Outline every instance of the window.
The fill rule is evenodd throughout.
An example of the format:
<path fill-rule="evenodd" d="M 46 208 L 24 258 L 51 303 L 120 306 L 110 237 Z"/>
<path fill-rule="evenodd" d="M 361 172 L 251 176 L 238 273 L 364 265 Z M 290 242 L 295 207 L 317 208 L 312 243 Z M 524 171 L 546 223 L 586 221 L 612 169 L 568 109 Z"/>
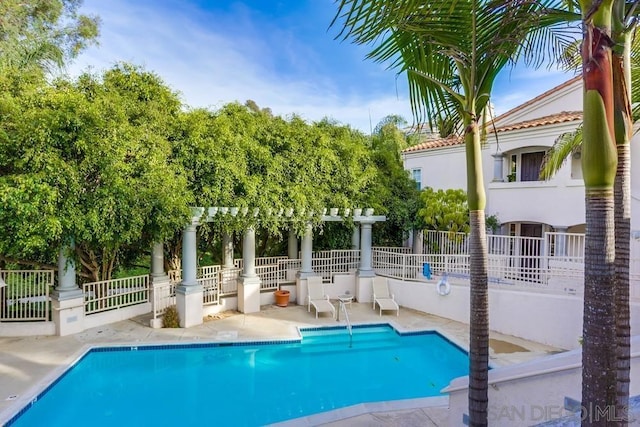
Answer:
<path fill-rule="evenodd" d="M 540 169 L 546 152 L 542 151 L 532 152 L 517 154 L 512 154 L 510 157 L 510 163 L 508 166 L 508 172 L 507 179 L 509 182 L 520 181 L 539 181 Z"/>
<path fill-rule="evenodd" d="M 512 182 L 516 181 L 517 171 L 517 155 L 513 154 L 511 157 L 510 167 L 510 171 L 507 178 L 508 178 L 508 182 Z"/>
<path fill-rule="evenodd" d="M 539 179 L 540 170 L 545 153 L 541 151 L 542 152 L 523 153 L 521 156 L 521 162 L 520 181 L 538 181 Z"/>
<path fill-rule="evenodd" d="M 412 179 L 416 182 L 416 186 L 419 191 L 422 187 L 421 170 L 420 168 L 414 168 L 416 169 L 411 169 L 411 175 Z"/>

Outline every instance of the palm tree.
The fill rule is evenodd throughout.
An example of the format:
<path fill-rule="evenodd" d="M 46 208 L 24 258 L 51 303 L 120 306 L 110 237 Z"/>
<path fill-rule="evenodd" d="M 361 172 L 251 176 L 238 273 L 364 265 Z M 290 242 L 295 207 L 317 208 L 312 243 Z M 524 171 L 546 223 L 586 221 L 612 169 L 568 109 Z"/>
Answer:
<path fill-rule="evenodd" d="M 630 142 L 634 120 L 631 105 L 631 99 L 639 99 L 638 87 L 636 83 L 636 91 L 632 94 L 631 58 L 639 59 L 640 43 L 633 41 L 636 20 L 630 18 L 635 8 L 637 1 L 627 10 L 625 0 L 615 0 L 613 8 L 612 25 L 612 38 L 614 45 L 612 57 L 613 65 L 614 113 L 615 138 L 618 160 L 614 187 L 615 254 L 616 318 L 616 393 L 615 414 L 624 420 L 624 425 L 628 424 L 628 416 L 630 376 L 630 346 L 629 263 L 631 215 L 630 198 Z M 635 67 L 636 80 L 640 73 Z M 633 46 L 635 55 L 630 54 Z"/>
<path fill-rule="evenodd" d="M 613 0 L 580 0 L 584 37 L 581 50 L 583 69 L 582 73 L 584 86 L 583 113 L 582 169 L 585 186 L 586 220 L 585 257 L 584 296 L 582 370 L 582 405 L 590 410 L 582 425 L 603 425 L 604 420 L 598 417 L 599 411 L 611 411 L 616 405 L 616 299 L 614 221 L 614 187 L 617 165 L 617 155 L 614 122 L 614 108 L 611 37 L 611 21 Z"/>
<path fill-rule="evenodd" d="M 498 73 L 508 64 L 516 59 L 523 45 L 533 30 L 550 23 L 540 20 L 544 15 L 544 1 L 522 0 L 485 1 L 477 0 L 435 0 L 427 2 L 418 0 L 341 0 L 333 25 L 340 20 L 343 29 L 338 36 L 358 44 L 373 45 L 367 58 L 381 62 L 391 61 L 390 67 L 408 76 L 411 107 L 418 122 L 428 121 L 430 126 L 448 117 L 456 117 L 461 120 L 466 152 L 467 194 L 471 226 L 470 249 L 470 315 L 469 424 L 474 427 L 488 424 L 488 376 L 489 342 L 486 232 L 484 211 L 486 202 L 481 159 L 481 115 L 489 103 L 492 88 Z"/>
<path fill-rule="evenodd" d="M 638 111 L 632 112 L 631 100 L 640 101 L 640 87 L 631 83 L 640 79 L 640 70 L 638 62 L 640 51 L 640 40 L 633 38 L 636 21 L 632 18 L 637 2 L 627 5 L 624 0 L 615 0 L 613 5 L 612 26 L 612 81 L 613 87 L 615 140 L 617 151 L 617 166 L 614 187 L 615 266 L 615 314 L 617 350 L 616 383 L 617 392 L 615 413 L 618 418 L 625 418 L 629 400 L 630 366 L 630 322 L 629 299 L 629 252 L 630 230 L 630 141 L 633 123 L 638 117 Z M 583 130 L 581 126 L 573 133 L 562 135 L 546 155 L 541 172 L 541 178 L 550 179 L 562 165 L 568 154 L 577 150 L 582 144 Z M 571 61 L 569 65 L 577 63 Z"/>

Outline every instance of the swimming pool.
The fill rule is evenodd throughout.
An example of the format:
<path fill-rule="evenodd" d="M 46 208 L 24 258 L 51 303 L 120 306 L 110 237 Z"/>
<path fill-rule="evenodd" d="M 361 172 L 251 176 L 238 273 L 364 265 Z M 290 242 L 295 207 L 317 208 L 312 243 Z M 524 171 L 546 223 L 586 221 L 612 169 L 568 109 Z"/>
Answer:
<path fill-rule="evenodd" d="M 263 425 L 362 403 L 434 396 L 454 378 L 468 374 L 468 354 L 437 333 L 430 331 L 401 334 L 388 325 L 353 327 L 352 339 L 344 327 L 301 329 L 302 340 L 254 343 L 224 343 L 180 345 L 96 348 L 91 350 L 8 423 L 15 426 L 58 425 L 200 425 L 205 421 L 211 425 Z"/>

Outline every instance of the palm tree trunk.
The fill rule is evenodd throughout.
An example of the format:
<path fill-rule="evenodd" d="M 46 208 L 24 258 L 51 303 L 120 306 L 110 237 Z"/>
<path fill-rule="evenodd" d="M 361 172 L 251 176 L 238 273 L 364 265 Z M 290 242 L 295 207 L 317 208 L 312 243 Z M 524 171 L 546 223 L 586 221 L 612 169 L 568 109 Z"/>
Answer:
<path fill-rule="evenodd" d="M 470 426 L 486 426 L 488 414 L 488 378 L 489 344 L 488 286 L 487 273 L 487 254 L 485 220 L 485 210 L 472 210 L 470 214 L 471 233 L 469 250 L 470 254 L 470 341 L 469 356 L 470 360 L 469 379 L 469 406 Z"/>
<path fill-rule="evenodd" d="M 585 201 L 586 221 L 584 294 L 582 373 L 582 405 L 584 409 L 582 426 L 615 425 L 616 383 L 616 299 L 614 211 L 614 185 L 617 167 L 617 152 L 615 140 L 611 40 L 612 0 L 582 0 L 581 5 L 583 16 L 584 39 L 582 45 L 584 96 L 583 146 L 582 167 L 585 186 Z"/>
<path fill-rule="evenodd" d="M 616 328 L 616 357 L 617 361 L 616 378 L 617 395 L 616 400 L 616 416 L 624 421 L 622 425 L 628 425 L 627 409 L 629 404 L 630 370 L 630 334 L 629 277 L 630 225 L 630 148 L 629 143 L 618 145 L 618 165 L 614 189 L 615 209 L 615 261 L 616 299 L 615 306 L 616 314 L 615 318 Z"/>
<path fill-rule="evenodd" d="M 472 119 L 467 125 L 465 132 L 465 136 L 467 171 L 467 195 L 470 213 L 470 333 L 469 356 L 469 426 L 475 427 L 488 425 L 488 382 L 489 336 L 488 290 L 487 270 L 488 262 L 485 215 L 484 209 L 486 203 L 481 156 L 480 133 L 476 122 Z"/>
<path fill-rule="evenodd" d="M 599 425 L 609 425 L 606 420 L 611 420 L 616 399 L 616 386 L 615 317 L 615 293 L 614 238 L 612 232 L 614 223 L 613 212 L 614 203 L 612 190 L 587 190 L 586 201 L 587 208 L 586 219 L 587 232 L 585 246 L 585 274 L 583 334 L 583 380 L 582 403 L 586 411 L 583 421 L 583 426 Z"/>
<path fill-rule="evenodd" d="M 614 102 L 614 121 L 618 163 L 614 185 L 615 213 L 615 236 L 616 304 L 617 380 L 616 414 L 623 426 L 628 425 L 628 414 L 630 378 L 630 339 L 629 272 L 631 215 L 630 198 L 630 141 L 633 124 L 631 113 L 631 34 L 626 27 L 624 20 L 626 6 L 624 0 L 615 0 L 612 27 L 615 45 L 612 52 L 612 63 Z"/>

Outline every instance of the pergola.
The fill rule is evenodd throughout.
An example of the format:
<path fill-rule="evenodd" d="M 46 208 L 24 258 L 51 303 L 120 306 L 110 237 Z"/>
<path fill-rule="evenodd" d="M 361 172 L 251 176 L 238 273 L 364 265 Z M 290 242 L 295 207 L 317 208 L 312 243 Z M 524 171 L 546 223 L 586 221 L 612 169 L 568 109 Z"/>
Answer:
<path fill-rule="evenodd" d="M 255 229 L 259 222 L 260 209 L 229 207 L 197 207 L 192 209 L 193 215 L 191 221 L 183 230 L 182 247 L 182 280 L 176 290 L 176 301 L 181 327 L 188 327 L 203 323 L 203 289 L 197 280 L 197 252 L 196 235 L 197 227 L 203 222 L 212 222 L 227 216 L 246 218 L 248 225 L 243 232 L 243 269 L 238 284 L 238 310 L 244 313 L 260 312 L 260 277 L 256 274 L 255 261 Z M 348 218 L 358 225 L 354 232 L 352 240 L 354 248 L 361 250 L 360 265 L 356 274 L 356 297 L 358 297 L 358 289 L 369 289 L 375 273 L 372 268 L 372 225 L 377 222 L 385 221 L 387 217 L 380 215 L 373 215 L 373 209 L 326 208 L 320 216 L 321 222 L 342 221 Z M 303 304 L 306 297 L 306 277 L 315 276 L 312 266 L 313 232 L 312 211 L 306 214 L 298 211 L 298 216 L 294 217 L 294 208 L 267 213 L 278 217 L 287 222 L 305 221 L 304 232 L 301 241 L 301 268 L 296 278 L 297 304 Z M 152 266 L 152 276 L 156 281 L 165 276 L 162 243 L 158 243 L 153 247 Z M 233 241 L 230 234 L 226 233 L 223 236 L 223 268 L 233 268 Z M 297 239 L 292 227 L 290 227 L 288 254 L 290 258 L 297 258 Z"/>

